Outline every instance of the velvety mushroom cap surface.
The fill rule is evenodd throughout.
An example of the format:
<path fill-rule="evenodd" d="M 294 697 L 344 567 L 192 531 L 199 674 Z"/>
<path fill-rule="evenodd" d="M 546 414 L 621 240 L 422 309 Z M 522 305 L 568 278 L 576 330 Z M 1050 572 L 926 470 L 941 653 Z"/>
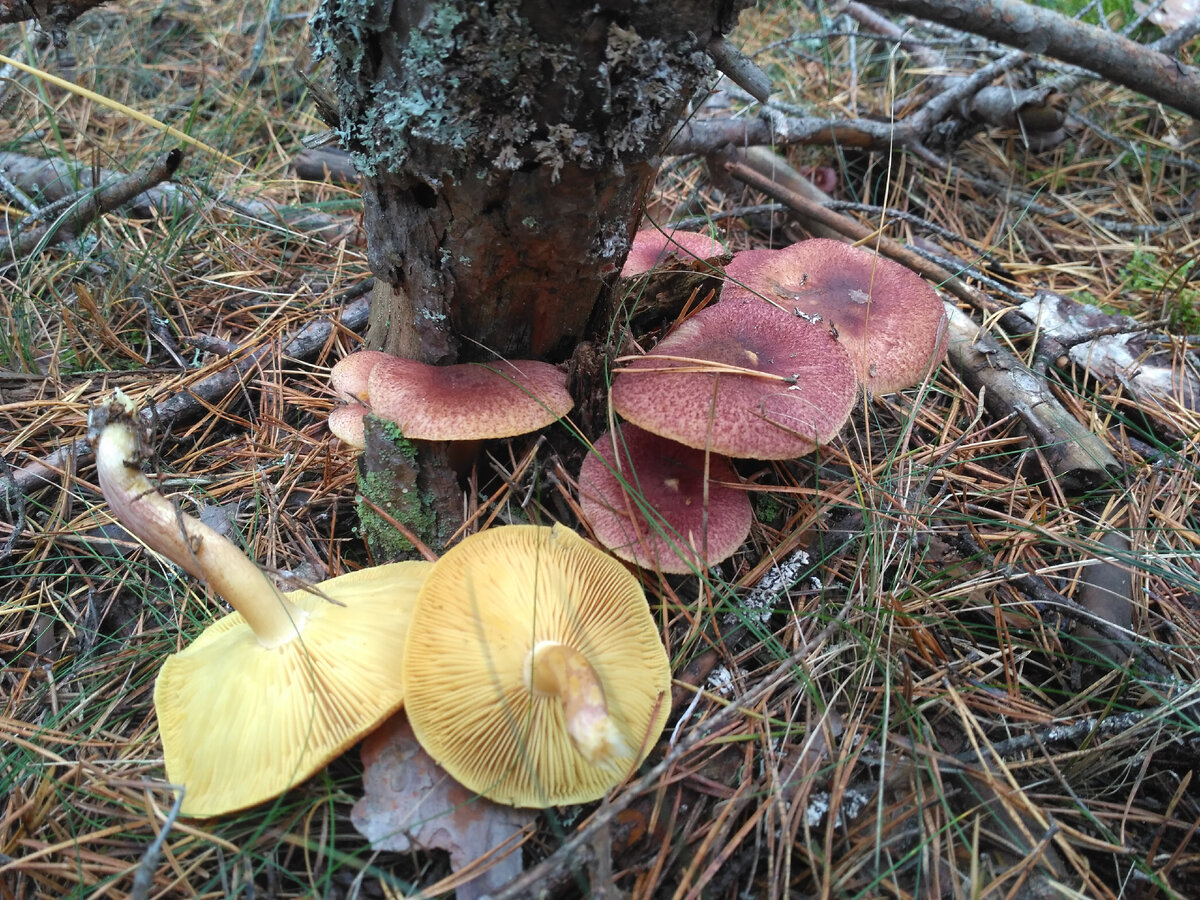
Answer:
<path fill-rule="evenodd" d="M 365 429 L 364 418 L 370 411 L 367 407 L 359 403 L 353 403 L 336 406 L 330 413 L 327 424 L 332 434 L 350 446 L 360 449 L 365 448 Z"/>
<path fill-rule="evenodd" d="M 857 380 L 847 352 L 829 331 L 758 300 L 724 300 L 691 316 L 646 355 L 630 362 L 614 378 L 610 393 L 612 405 L 620 415 L 642 428 L 685 445 L 732 458 L 783 459 L 801 456 L 834 437 L 848 418 L 857 394 Z"/>
<path fill-rule="evenodd" d="M 833 328 L 853 361 L 857 375 L 870 392 L 889 393 L 920 382 L 945 356 L 947 345 L 945 311 L 939 296 L 921 277 L 907 267 L 862 248 L 829 239 L 808 239 L 779 250 L 740 251 L 726 268 L 727 278 L 721 300 L 765 297 L 787 310 L 796 310 L 818 323 Z"/>
<path fill-rule="evenodd" d="M 405 705 L 414 730 L 426 751 L 466 787 L 502 804 L 537 807 L 587 802 L 598 799 L 632 772 L 657 740 L 669 713 L 670 666 L 640 585 L 624 566 L 568 529 L 557 526 L 501 526 L 468 537 L 445 553 L 422 588 L 409 630 L 404 663 Z M 620 747 L 589 760 L 568 735 L 569 721 L 563 702 L 530 687 L 530 655 L 548 644 L 566 645 L 593 671 Z"/>
<path fill-rule="evenodd" d="M 375 415 L 398 424 L 404 436 L 412 439 L 456 441 L 501 438 L 531 432 L 550 425 L 569 411 L 574 403 L 567 388 L 565 373 L 549 363 L 534 361 L 502 361 L 436 366 L 390 356 L 373 367 L 368 384 L 369 405 Z"/>
<path fill-rule="evenodd" d="M 371 371 L 380 361 L 395 358 L 383 351 L 363 350 L 348 354 L 336 363 L 330 371 L 330 384 L 334 391 L 343 397 L 363 403 L 368 403 L 368 382 Z"/>
<path fill-rule="evenodd" d="M 586 455 L 579 474 L 579 503 L 584 516 L 599 541 L 617 556 L 641 566 L 667 573 L 681 574 L 705 569 L 731 556 L 748 537 L 753 517 L 748 493 L 729 486 L 739 481 L 728 459 L 708 454 L 708 491 L 705 497 L 705 453 L 624 423 L 616 433 L 604 433 L 596 442 L 596 453 Z"/>
<path fill-rule="evenodd" d="M 361 570 L 320 583 L 314 593 L 304 590 L 289 592 L 286 599 L 308 614 L 300 637 L 271 649 L 264 648 L 239 612 L 229 614 L 209 627 L 185 649 L 167 658 L 156 681 L 154 696 L 168 781 L 187 788 L 181 812 L 189 816 L 213 816 L 245 808 L 272 798 L 311 776 L 400 706 L 404 697 L 401 667 L 407 627 L 417 593 L 434 564 L 420 561 L 395 563 Z"/>
<path fill-rule="evenodd" d="M 635 234 L 621 272 L 621 277 L 626 278 L 646 273 L 675 258 L 691 262 L 697 260 L 711 260 L 726 253 L 724 246 L 718 241 L 704 234 L 679 230 L 668 233 L 656 228 L 645 228 Z"/>

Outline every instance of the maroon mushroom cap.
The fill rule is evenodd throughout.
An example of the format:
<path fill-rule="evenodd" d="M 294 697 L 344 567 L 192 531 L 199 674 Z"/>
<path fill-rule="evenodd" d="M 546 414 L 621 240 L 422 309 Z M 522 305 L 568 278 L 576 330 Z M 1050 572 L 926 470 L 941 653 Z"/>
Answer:
<path fill-rule="evenodd" d="M 710 567 L 731 556 L 745 542 L 752 524 L 751 504 L 747 492 L 727 486 L 739 480 L 727 458 L 708 453 L 708 489 L 705 497 L 705 453 L 658 436 L 626 423 L 612 433 L 606 432 L 596 441 L 596 452 L 586 455 L 579 474 L 579 500 L 582 513 L 599 542 L 621 559 L 665 573 L 682 574 Z"/>
<path fill-rule="evenodd" d="M 613 407 L 625 418 L 644 429 L 686 445 L 730 457 L 785 459 L 803 455 L 835 436 L 849 416 L 857 395 L 857 380 L 847 352 L 825 327 L 818 327 L 760 300 L 735 300 L 720 302 L 689 317 L 648 354 L 628 362 L 613 380 L 610 396 Z"/>
<path fill-rule="evenodd" d="M 724 256 L 727 252 L 720 242 L 704 234 L 680 230 L 668 232 L 652 227 L 641 230 L 635 234 L 621 272 L 621 277 L 626 278 L 646 273 L 666 263 L 674 258 L 690 263 L 696 260 L 709 260 Z"/>
<path fill-rule="evenodd" d="M 345 443 L 358 449 L 363 449 L 365 445 L 365 431 L 364 418 L 370 411 L 367 407 L 359 403 L 351 403 L 337 406 L 330 412 L 327 423 L 331 433 Z"/>
<path fill-rule="evenodd" d="M 330 383 L 335 392 L 344 398 L 364 403 L 368 401 L 368 387 L 369 375 L 378 362 L 395 358 L 383 351 L 363 350 L 348 354 L 334 365 L 330 374 Z"/>
<path fill-rule="evenodd" d="M 788 310 L 795 310 L 816 322 L 832 328 L 849 353 L 861 382 L 873 393 L 889 393 L 918 383 L 944 359 L 947 345 L 946 318 L 941 298 L 921 277 L 907 267 L 865 249 L 829 239 L 808 239 L 779 250 L 740 251 L 726 268 L 727 279 L 721 299 L 764 298 Z"/>
<path fill-rule="evenodd" d="M 551 364 L 535 361 L 503 361 L 436 366 L 391 356 L 373 366 L 368 383 L 369 404 L 374 415 L 397 424 L 405 436 L 412 439 L 455 441 L 503 438 L 537 430 L 555 422 L 569 411 L 574 404 L 566 385 L 566 374 Z"/>

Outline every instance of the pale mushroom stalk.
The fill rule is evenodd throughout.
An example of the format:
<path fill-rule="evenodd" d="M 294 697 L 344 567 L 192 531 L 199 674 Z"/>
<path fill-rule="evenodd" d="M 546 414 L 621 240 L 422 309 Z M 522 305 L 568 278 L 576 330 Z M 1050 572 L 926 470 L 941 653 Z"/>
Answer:
<path fill-rule="evenodd" d="M 557 697 L 562 702 L 568 733 L 577 750 L 591 763 L 597 765 L 633 757 L 634 753 L 627 745 L 608 711 L 604 689 L 595 670 L 578 650 L 556 641 L 540 641 L 528 654 L 525 670 L 527 686 L 537 695 Z"/>
<path fill-rule="evenodd" d="M 140 470 L 145 455 L 132 400 L 118 391 L 110 404 L 95 411 L 91 425 L 94 434 L 97 474 L 101 489 L 114 515 L 131 534 L 194 576 L 204 581 L 242 615 L 264 649 L 275 649 L 299 635 L 308 614 L 287 599 L 255 563 L 232 542 L 196 518 L 181 513 Z"/>

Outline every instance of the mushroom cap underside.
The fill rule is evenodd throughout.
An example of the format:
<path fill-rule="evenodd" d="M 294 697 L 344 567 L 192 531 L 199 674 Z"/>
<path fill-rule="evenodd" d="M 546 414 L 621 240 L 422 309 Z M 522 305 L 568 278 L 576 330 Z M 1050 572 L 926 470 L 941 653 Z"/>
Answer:
<path fill-rule="evenodd" d="M 669 711 L 670 665 L 640 585 L 624 566 L 565 527 L 515 526 L 496 527 L 465 539 L 440 558 L 420 596 L 410 629 L 405 657 L 406 709 L 416 734 L 430 755 L 466 787 L 498 802 L 516 806 L 543 807 L 592 801 L 616 785 L 644 758 L 662 730 Z M 559 642 L 580 653 L 598 676 L 612 721 L 634 756 L 593 765 L 568 738 L 563 703 L 555 696 L 539 696 L 526 684 L 527 664 L 535 647 L 544 642 Z"/>
<path fill-rule="evenodd" d="M 214 816 L 256 805 L 307 779 L 402 704 L 404 694 L 401 670 L 404 642 L 413 603 L 433 563 L 412 560 L 368 568 L 322 582 L 313 591 L 293 590 L 285 596 L 308 615 L 299 636 L 274 649 L 264 649 L 239 613 L 228 614 L 210 626 L 186 648 L 168 658 L 158 675 L 154 695 L 168 781 L 187 789 L 181 810 L 185 816 Z"/>

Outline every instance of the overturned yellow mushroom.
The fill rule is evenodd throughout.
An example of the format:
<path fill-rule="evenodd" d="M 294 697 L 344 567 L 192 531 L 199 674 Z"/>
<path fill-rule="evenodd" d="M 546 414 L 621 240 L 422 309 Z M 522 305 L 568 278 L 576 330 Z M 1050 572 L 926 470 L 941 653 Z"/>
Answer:
<path fill-rule="evenodd" d="M 210 586 L 236 610 L 213 624 L 185 649 L 167 658 L 156 681 L 154 696 L 168 780 L 186 789 L 180 812 L 189 816 L 213 816 L 248 807 L 272 798 L 312 775 L 401 705 L 404 694 L 400 666 L 411 607 L 432 563 L 404 562 L 366 569 L 322 582 L 310 591 L 280 592 L 258 566 L 225 537 L 176 509 L 140 471 L 149 446 L 129 398 L 120 395 L 93 411 L 89 432 L 95 448 L 98 481 L 114 515 L 134 536 Z"/>
<path fill-rule="evenodd" d="M 469 537 L 447 552 L 435 565 L 417 599 L 405 652 L 406 709 L 416 735 L 429 754 L 468 788 L 498 802 L 516 806 L 543 807 L 595 801 L 630 774 L 645 757 L 661 733 L 669 712 L 670 664 L 639 583 L 620 563 L 562 526 L 501 526 Z"/>

